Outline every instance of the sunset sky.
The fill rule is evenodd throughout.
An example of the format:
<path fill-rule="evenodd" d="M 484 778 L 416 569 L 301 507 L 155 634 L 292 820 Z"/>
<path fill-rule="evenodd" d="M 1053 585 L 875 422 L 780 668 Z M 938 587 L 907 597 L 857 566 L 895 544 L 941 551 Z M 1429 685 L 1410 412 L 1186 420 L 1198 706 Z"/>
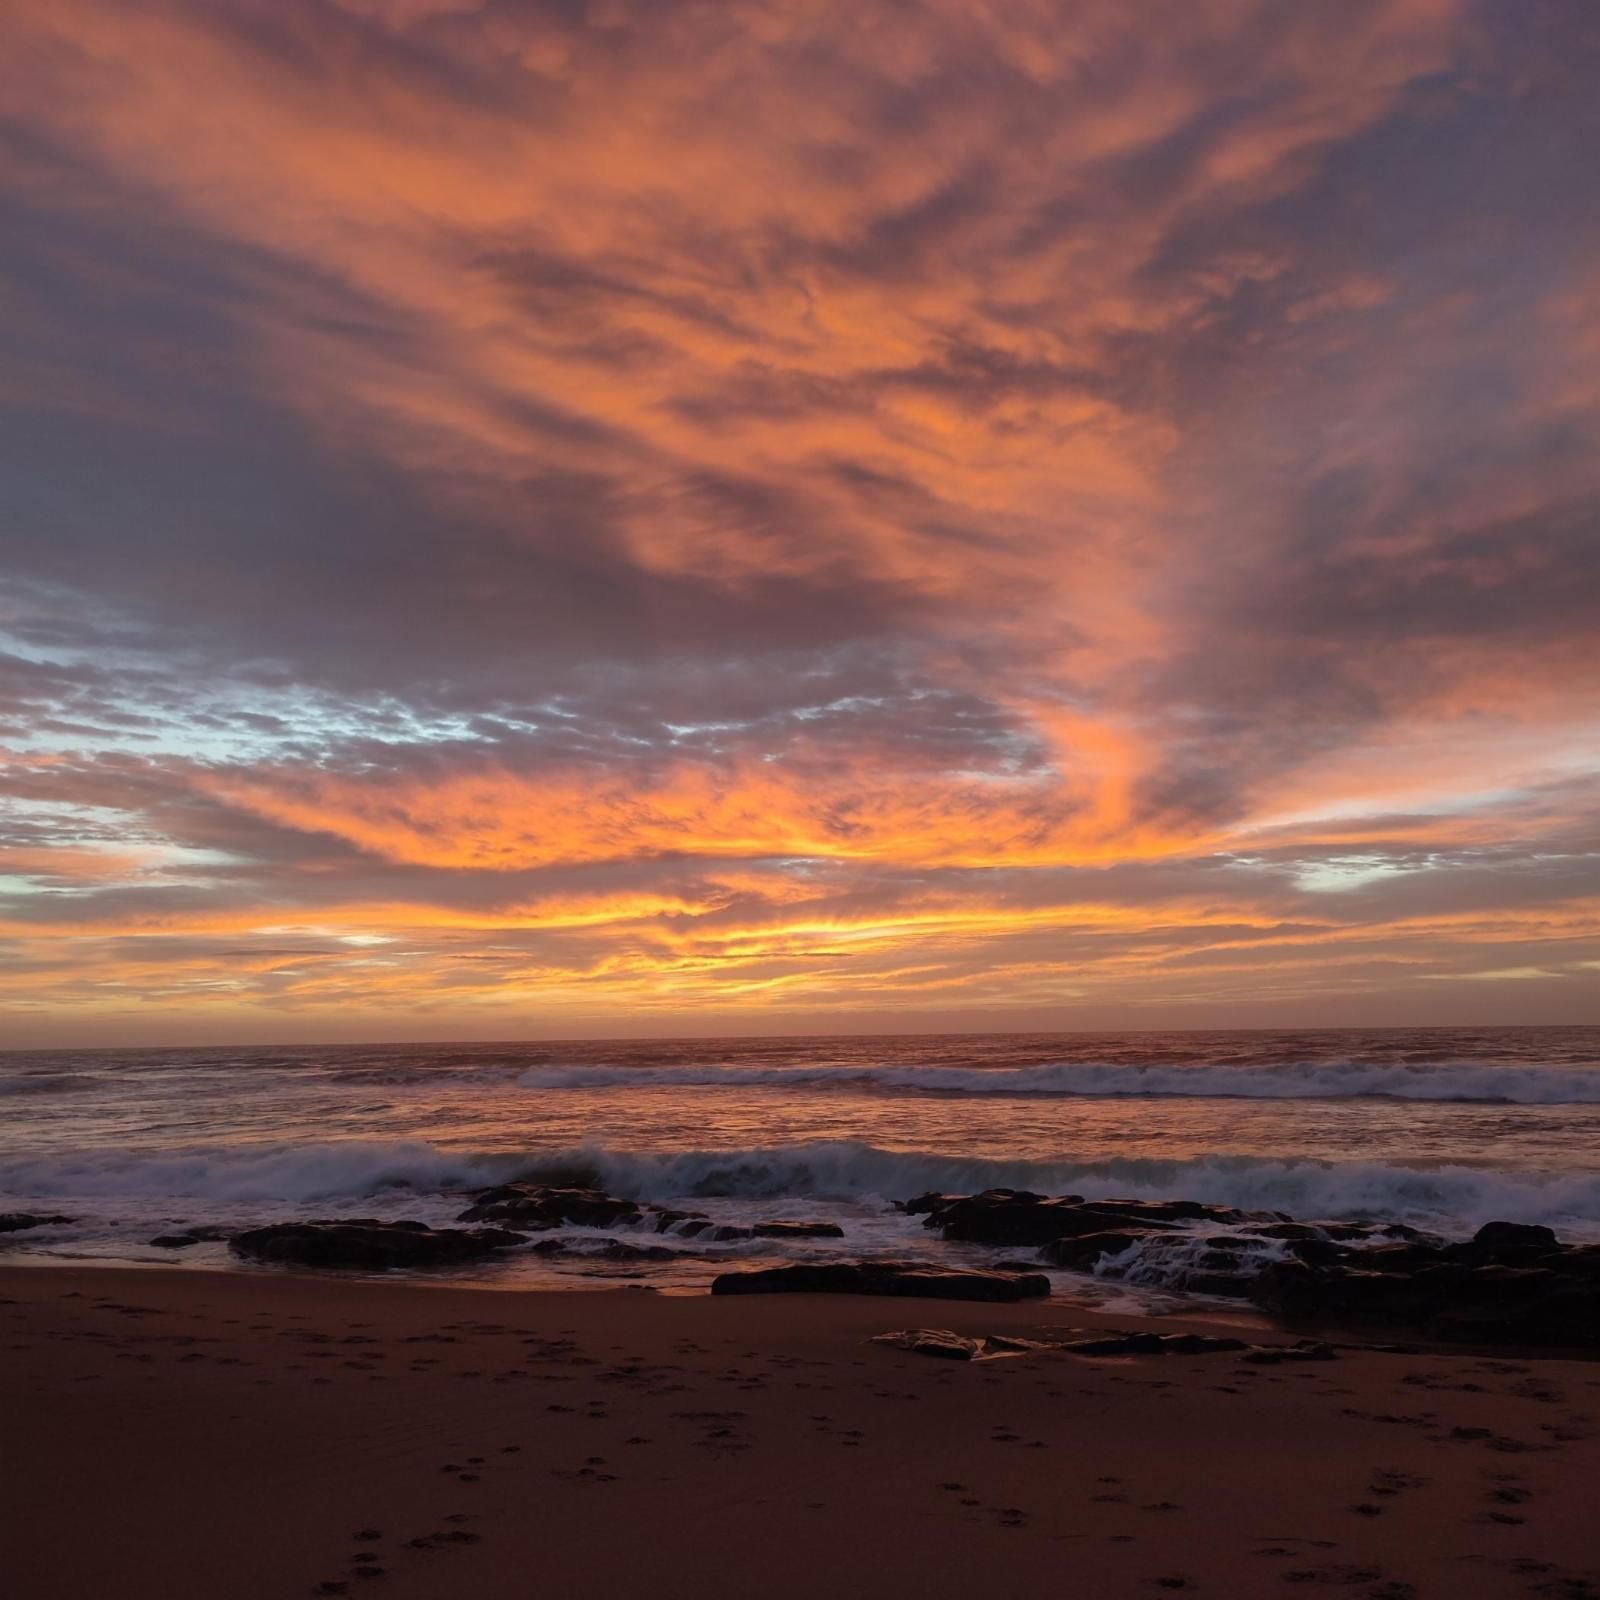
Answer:
<path fill-rule="evenodd" d="M 1146 4 L 987 0 L 0 0 L 0 1044 L 1003 1028 L 1596 1021 L 1600 1003 L 1600 8 L 1586 0 L 1176 0 Z"/>

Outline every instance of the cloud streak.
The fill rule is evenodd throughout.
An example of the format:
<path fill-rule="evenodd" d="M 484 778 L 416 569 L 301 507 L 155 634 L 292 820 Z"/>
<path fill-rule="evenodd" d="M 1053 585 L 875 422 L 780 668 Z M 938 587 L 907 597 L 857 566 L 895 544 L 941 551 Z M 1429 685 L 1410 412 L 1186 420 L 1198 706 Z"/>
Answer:
<path fill-rule="evenodd" d="M 0 76 L 0 328 L 9 354 L 0 383 L 0 1006 L 21 1039 L 941 1024 L 989 1025 L 1587 1017 L 1595 1000 L 1600 554 L 1593 80 L 1600 34 L 1580 0 L 1547 0 L 1534 27 L 1472 0 L 1367 0 L 1333 9 L 1208 0 L 1149 22 L 1098 2 L 664 5 L 410 0 L 66 0 L 18 19 Z"/>

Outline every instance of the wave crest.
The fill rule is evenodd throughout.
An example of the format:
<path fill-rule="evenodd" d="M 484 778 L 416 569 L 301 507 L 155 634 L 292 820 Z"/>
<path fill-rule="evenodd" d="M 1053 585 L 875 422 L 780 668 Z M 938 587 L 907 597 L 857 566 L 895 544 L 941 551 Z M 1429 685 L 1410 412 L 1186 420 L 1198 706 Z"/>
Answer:
<path fill-rule="evenodd" d="M 1346 1061 L 1241 1066 L 1206 1063 L 1191 1066 L 1064 1063 L 1005 1068 L 961 1067 L 794 1067 L 562 1065 L 530 1068 L 515 1079 L 523 1088 L 560 1090 L 666 1086 L 839 1090 L 936 1095 L 1162 1098 L 1339 1099 L 1376 1097 L 1424 1101 L 1517 1104 L 1600 1104 L 1600 1073 L 1579 1068 L 1514 1066 L 1469 1061 L 1411 1064 Z"/>
<path fill-rule="evenodd" d="M 1410 1221 L 1447 1230 L 1468 1230 L 1496 1217 L 1600 1234 L 1600 1173 L 1578 1171 L 1514 1172 L 1459 1166 L 1426 1167 L 1231 1156 L 1165 1161 L 1145 1159 L 1012 1161 L 890 1150 L 855 1141 L 821 1141 L 784 1147 L 656 1153 L 595 1146 L 536 1152 L 448 1151 L 424 1142 L 350 1141 L 310 1145 L 22 1158 L 0 1161 L 0 1193 L 26 1200 L 76 1199 L 111 1208 L 119 1200 L 167 1198 L 218 1203 L 342 1201 L 402 1192 L 414 1195 L 478 1187 L 512 1179 L 593 1183 L 617 1194 L 661 1202 L 719 1198 L 758 1200 L 788 1199 L 882 1205 L 928 1190 L 967 1193 L 996 1185 L 1106 1197 L 1182 1198 L 1287 1212 L 1302 1219 L 1359 1217 Z"/>

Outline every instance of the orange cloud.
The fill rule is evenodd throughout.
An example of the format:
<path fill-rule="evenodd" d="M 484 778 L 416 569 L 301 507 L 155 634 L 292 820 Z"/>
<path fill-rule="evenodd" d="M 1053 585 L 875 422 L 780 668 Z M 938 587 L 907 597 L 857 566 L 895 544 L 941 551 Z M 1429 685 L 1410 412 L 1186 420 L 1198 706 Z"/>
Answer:
<path fill-rule="evenodd" d="M 1554 27 L 1504 39 L 1454 0 L 1286 10 L 1265 0 L 1199 0 L 1164 17 L 1036 0 L 843 7 L 834 0 L 489 5 L 473 0 L 54 0 L 11 20 L 0 95 L 24 137 L 0 154 L 22 220 L 0 255 L 0 314 L 18 349 L 0 396 L 22 418 L 16 546 L 0 569 L 0 1005 L 112 1019 L 130 1009 L 496 1016 L 535 1006 L 569 1019 L 683 1007 L 836 1017 L 852 1008 L 1226 1005 L 1252 997 L 1420 995 L 1424 978 L 1527 969 L 1591 972 L 1600 415 L 1587 162 L 1563 156 L 1587 95 Z"/>

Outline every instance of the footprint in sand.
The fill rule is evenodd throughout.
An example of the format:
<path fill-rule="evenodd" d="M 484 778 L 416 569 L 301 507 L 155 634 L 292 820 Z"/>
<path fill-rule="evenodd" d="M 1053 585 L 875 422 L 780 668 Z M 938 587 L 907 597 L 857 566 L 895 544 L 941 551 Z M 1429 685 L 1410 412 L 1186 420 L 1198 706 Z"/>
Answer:
<path fill-rule="evenodd" d="M 1336 1564 L 1315 1568 L 1289 1570 L 1282 1575 L 1285 1582 L 1299 1584 L 1323 1584 L 1339 1586 L 1350 1586 L 1378 1583 L 1384 1579 L 1380 1570 L 1352 1565 Z M 1397 1595 L 1391 1600 L 1400 1600 Z"/>

